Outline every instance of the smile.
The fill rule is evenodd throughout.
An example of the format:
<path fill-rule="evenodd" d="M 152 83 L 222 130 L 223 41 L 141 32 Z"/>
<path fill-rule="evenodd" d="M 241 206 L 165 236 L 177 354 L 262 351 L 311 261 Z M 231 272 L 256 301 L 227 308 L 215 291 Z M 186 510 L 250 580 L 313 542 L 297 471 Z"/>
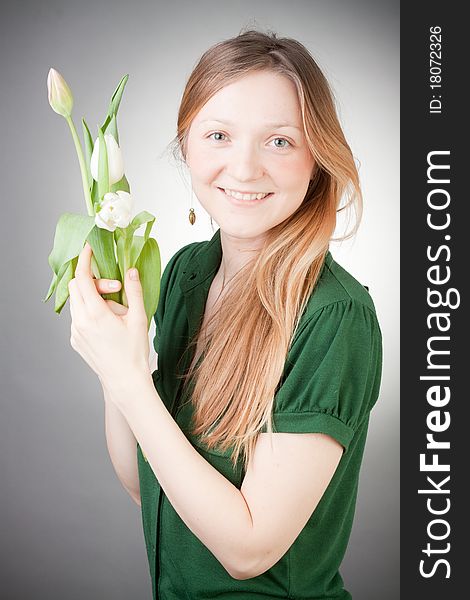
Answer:
<path fill-rule="evenodd" d="M 274 193 L 265 193 L 261 192 L 257 193 L 244 193 L 233 190 L 221 188 L 217 188 L 227 197 L 231 200 L 238 204 L 243 203 L 257 204 Z"/>

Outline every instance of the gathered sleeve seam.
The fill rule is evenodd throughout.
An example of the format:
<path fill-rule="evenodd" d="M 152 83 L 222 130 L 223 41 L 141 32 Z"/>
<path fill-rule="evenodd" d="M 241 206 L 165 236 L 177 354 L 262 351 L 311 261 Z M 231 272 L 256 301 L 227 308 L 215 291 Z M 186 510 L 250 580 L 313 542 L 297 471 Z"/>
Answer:
<path fill-rule="evenodd" d="M 375 311 L 365 303 L 350 296 L 351 297 L 332 301 L 319 307 L 312 313 L 307 317 L 301 328 L 296 331 L 292 342 L 296 341 L 295 340 L 304 330 L 317 316 L 322 311 L 335 305 L 342 304 L 355 304 L 368 310 L 376 323 L 380 328 L 377 315 Z"/>
<path fill-rule="evenodd" d="M 329 435 L 341 443 L 346 451 L 359 425 L 354 426 L 347 423 L 336 415 L 329 411 L 324 409 L 319 409 L 314 411 L 294 411 L 296 412 L 282 411 L 273 413 L 274 422 L 273 433 L 278 433 L 276 425 L 281 428 L 283 433 L 323 433 Z"/>

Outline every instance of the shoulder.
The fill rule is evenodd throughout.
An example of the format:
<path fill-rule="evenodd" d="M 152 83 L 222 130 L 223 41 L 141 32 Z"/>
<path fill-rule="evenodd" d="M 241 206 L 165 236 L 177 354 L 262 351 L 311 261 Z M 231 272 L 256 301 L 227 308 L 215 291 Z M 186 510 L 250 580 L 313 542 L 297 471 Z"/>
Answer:
<path fill-rule="evenodd" d="M 280 432 L 320 432 L 328 434 L 347 447 L 355 432 L 377 400 L 380 387 L 382 367 L 382 336 L 373 301 L 367 289 L 328 255 L 317 285 L 313 291 L 290 346 L 283 374 L 276 393 L 275 406 L 275 416 L 276 430 Z"/>
<path fill-rule="evenodd" d="M 358 308 L 366 308 L 371 312 L 373 316 L 376 316 L 376 311 L 373 299 L 366 286 L 362 284 L 349 272 L 333 259 L 331 253 L 328 253 L 316 286 L 308 302 L 305 313 L 305 317 L 309 318 L 329 306 L 337 304 L 344 306 L 350 306 Z"/>
<path fill-rule="evenodd" d="M 186 267 L 190 267 L 196 264 L 205 266 L 205 263 L 213 257 L 214 253 L 218 254 L 217 245 L 217 234 L 215 234 L 212 239 L 193 242 L 187 244 L 178 250 L 171 258 L 168 262 L 165 271 L 180 273 L 184 272 Z"/>
<path fill-rule="evenodd" d="M 194 252 L 203 242 L 192 242 L 179 249 L 167 262 L 160 279 L 160 285 L 159 302 L 156 315 L 164 309 L 166 298 L 175 287 L 175 284 L 182 275 L 188 260 Z"/>
<path fill-rule="evenodd" d="M 180 248 L 169 260 L 164 270 L 165 271 L 176 271 L 180 270 L 185 263 L 207 242 L 203 241 L 204 242 L 192 242 Z"/>
<path fill-rule="evenodd" d="M 172 287 L 174 283 L 184 272 L 186 266 L 196 254 L 198 254 L 207 242 L 208 241 L 192 242 L 179 249 L 169 260 L 164 268 L 161 280 L 161 287 L 166 290 L 168 287 Z"/>
<path fill-rule="evenodd" d="M 334 260 L 330 252 L 328 253 L 317 283 L 309 299 L 300 320 L 292 342 L 291 351 L 322 353 L 321 347 L 326 353 L 330 347 L 341 345 L 354 346 L 358 352 L 370 352 L 373 345 L 379 362 L 381 361 L 381 355 L 382 333 L 373 299 L 367 288 L 362 284 L 350 273 Z"/>

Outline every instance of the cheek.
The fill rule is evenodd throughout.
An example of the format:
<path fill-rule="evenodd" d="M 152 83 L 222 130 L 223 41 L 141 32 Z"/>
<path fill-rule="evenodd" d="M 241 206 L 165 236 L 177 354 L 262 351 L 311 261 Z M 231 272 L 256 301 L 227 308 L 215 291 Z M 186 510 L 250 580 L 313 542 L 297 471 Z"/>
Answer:
<path fill-rule="evenodd" d="M 282 186 L 286 189 L 292 189 L 294 190 L 304 186 L 310 177 L 311 171 L 307 163 L 299 163 L 299 161 L 293 161 L 291 162 L 286 162 L 279 166 L 275 171 L 277 179 Z"/>
<path fill-rule="evenodd" d="M 296 189 L 304 185 L 305 181 L 308 183 L 314 167 L 314 160 L 309 153 L 296 153 L 291 156 L 284 156 L 280 157 L 271 164 L 271 170 L 277 180 L 287 189 L 291 188 Z"/>
<path fill-rule="evenodd" d="M 191 170 L 193 178 L 205 182 L 210 181 L 219 170 L 216 158 L 212 152 L 202 146 L 193 145 L 188 152 L 188 164 Z"/>

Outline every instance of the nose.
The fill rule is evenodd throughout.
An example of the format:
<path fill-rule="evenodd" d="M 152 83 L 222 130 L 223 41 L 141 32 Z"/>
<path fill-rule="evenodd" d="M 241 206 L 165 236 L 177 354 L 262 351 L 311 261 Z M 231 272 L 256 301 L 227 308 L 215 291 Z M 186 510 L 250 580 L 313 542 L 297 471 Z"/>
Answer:
<path fill-rule="evenodd" d="M 259 152 L 254 143 L 247 142 L 245 143 L 240 143 L 238 147 L 231 153 L 229 162 L 227 166 L 227 170 L 232 180 L 242 183 L 257 180 L 263 177 L 264 171 L 264 167 Z"/>

